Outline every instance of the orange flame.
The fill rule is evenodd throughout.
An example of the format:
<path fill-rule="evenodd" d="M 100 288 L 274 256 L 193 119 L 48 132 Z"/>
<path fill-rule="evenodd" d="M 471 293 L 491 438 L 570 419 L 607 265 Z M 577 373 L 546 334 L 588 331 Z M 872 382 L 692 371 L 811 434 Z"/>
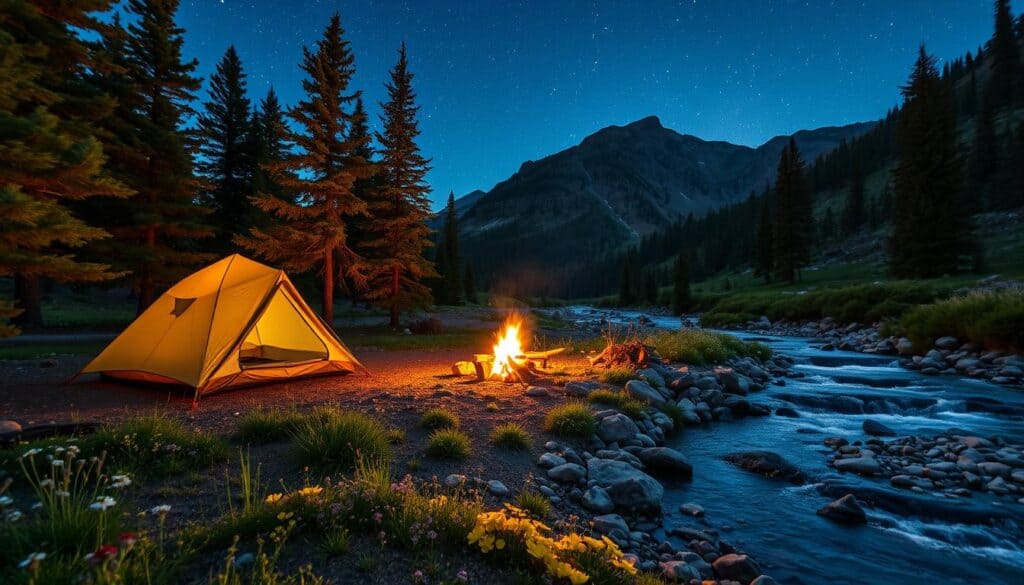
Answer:
<path fill-rule="evenodd" d="M 501 331 L 496 337 L 496 342 L 493 349 L 494 358 L 491 369 L 490 377 L 506 380 L 511 376 L 513 363 L 518 363 L 517 358 L 523 354 L 522 344 L 519 337 L 522 326 L 522 319 L 514 315 L 504 321 Z"/>

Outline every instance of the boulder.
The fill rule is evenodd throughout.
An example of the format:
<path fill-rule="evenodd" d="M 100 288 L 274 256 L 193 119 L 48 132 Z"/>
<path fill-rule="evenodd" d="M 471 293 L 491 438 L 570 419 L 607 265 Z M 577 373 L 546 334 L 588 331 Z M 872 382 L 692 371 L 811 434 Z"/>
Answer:
<path fill-rule="evenodd" d="M 587 461 L 587 470 L 589 478 L 595 485 L 605 488 L 617 508 L 637 512 L 661 512 L 661 500 L 664 493 L 663 487 L 657 480 L 627 463 L 594 457 Z"/>
<path fill-rule="evenodd" d="M 547 452 L 540 456 L 538 463 L 539 466 L 548 469 L 562 465 L 566 463 L 566 459 L 553 453 Z"/>
<path fill-rule="evenodd" d="M 608 513 L 603 515 L 595 516 L 592 520 L 594 530 L 598 533 L 610 536 L 616 536 L 627 541 L 630 531 L 628 525 L 625 520 L 621 515 Z"/>
<path fill-rule="evenodd" d="M 504 496 L 509 494 L 509 488 L 499 480 L 491 480 L 487 482 L 487 490 L 497 496 Z"/>
<path fill-rule="evenodd" d="M 576 483 L 587 477 L 587 470 L 579 464 L 573 463 L 565 463 L 565 464 L 557 466 L 548 470 L 548 477 L 559 482 L 570 483 Z"/>
<path fill-rule="evenodd" d="M 836 459 L 833 463 L 837 470 L 847 472 L 851 472 L 868 476 L 877 474 L 881 471 L 881 467 L 874 457 L 866 456 L 852 458 Z"/>
<path fill-rule="evenodd" d="M 692 480 L 692 467 L 680 452 L 667 447 L 652 447 L 643 449 L 639 452 L 638 457 L 648 469 L 661 472 L 674 479 Z"/>
<path fill-rule="evenodd" d="M 896 346 L 896 350 L 899 355 L 913 355 L 914 351 L 914 345 L 912 341 L 907 338 L 903 337 L 897 341 Z"/>
<path fill-rule="evenodd" d="M 718 380 L 722 387 L 723 392 L 736 395 L 745 396 L 749 394 L 750 388 L 750 382 L 748 378 L 734 371 L 724 370 L 718 371 Z"/>
<path fill-rule="evenodd" d="M 597 433 L 598 437 L 607 443 L 619 442 L 634 438 L 640 430 L 631 418 L 622 413 L 616 413 L 601 420 L 598 426 Z"/>
<path fill-rule="evenodd" d="M 456 487 L 463 485 L 467 481 L 467 477 L 465 475 L 457 474 L 451 474 L 446 477 L 444 481 L 444 485 L 449 488 Z"/>
<path fill-rule="evenodd" d="M 859 504 L 853 494 L 848 494 L 818 509 L 817 514 L 840 523 L 859 524 L 866 523 L 866 515 L 863 509 Z"/>
<path fill-rule="evenodd" d="M 637 375 L 644 381 L 653 387 L 658 388 L 662 388 L 666 387 L 666 383 L 662 375 L 652 368 L 644 368 L 637 371 Z"/>
<path fill-rule="evenodd" d="M 682 560 L 672 560 L 668 561 L 664 561 L 659 564 L 661 571 L 662 577 L 670 581 L 675 581 L 684 583 L 688 583 L 693 580 L 700 580 L 701 576 L 699 570 Z"/>
<path fill-rule="evenodd" d="M 634 397 L 648 402 L 655 405 L 660 405 L 666 402 L 665 398 L 654 388 L 646 382 L 639 380 L 629 380 L 625 386 L 625 391 Z"/>
<path fill-rule="evenodd" d="M 705 512 L 702 506 L 695 503 L 688 502 L 681 505 L 680 508 L 680 512 L 692 516 L 699 517 L 703 516 Z"/>
<path fill-rule="evenodd" d="M 894 430 L 875 420 L 871 419 L 868 419 L 863 422 L 862 427 L 866 434 L 872 436 L 896 436 L 897 434 Z"/>
<path fill-rule="evenodd" d="M 713 570 L 719 578 L 737 581 L 743 584 L 749 584 L 761 575 L 761 571 L 757 564 L 745 554 L 734 554 L 722 555 L 712 563 Z"/>
<path fill-rule="evenodd" d="M 18 422 L 11 420 L 0 420 L 0 437 L 15 437 L 22 431 L 22 427 Z"/>
<path fill-rule="evenodd" d="M 598 486 L 594 486 L 586 490 L 583 495 L 581 501 L 583 507 L 593 512 L 604 514 L 614 511 L 614 504 L 606 490 Z"/>
<path fill-rule="evenodd" d="M 955 337 L 949 336 L 943 336 L 935 340 L 935 347 L 941 350 L 952 350 L 956 349 L 959 345 L 958 341 Z"/>
<path fill-rule="evenodd" d="M 739 467 L 770 478 L 782 479 L 801 486 L 806 480 L 805 474 L 778 454 L 767 451 L 750 451 L 746 452 L 731 453 L 725 456 L 725 460 Z"/>

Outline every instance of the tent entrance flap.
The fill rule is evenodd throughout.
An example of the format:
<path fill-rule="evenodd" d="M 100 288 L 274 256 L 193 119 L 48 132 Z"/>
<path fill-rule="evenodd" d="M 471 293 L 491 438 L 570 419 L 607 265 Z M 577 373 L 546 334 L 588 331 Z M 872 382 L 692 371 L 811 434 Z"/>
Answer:
<path fill-rule="evenodd" d="M 238 361 L 241 369 L 278 366 L 329 360 L 328 348 L 304 317 L 286 288 L 278 286 L 263 312 L 247 334 L 238 351 Z"/>

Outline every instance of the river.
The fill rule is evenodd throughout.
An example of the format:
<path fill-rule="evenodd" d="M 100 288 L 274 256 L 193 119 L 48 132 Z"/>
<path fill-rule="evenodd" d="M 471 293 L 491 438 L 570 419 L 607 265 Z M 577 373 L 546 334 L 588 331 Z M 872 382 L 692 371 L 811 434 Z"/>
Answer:
<path fill-rule="evenodd" d="M 704 521 L 734 546 L 752 555 L 767 573 L 781 583 L 875 583 L 928 584 L 1024 583 L 1024 506 L 1010 499 L 977 494 L 970 498 L 950 498 L 932 494 L 918 495 L 890 486 L 887 480 L 839 474 L 827 464 L 826 457 L 832 450 L 822 444 L 825 437 L 840 436 L 852 441 L 865 439 L 861 424 L 870 417 L 905 435 L 933 435 L 951 428 L 984 437 L 998 435 L 1013 443 L 1024 442 L 1024 393 L 979 381 L 949 376 L 927 376 L 901 368 L 893 357 L 838 351 L 820 351 L 807 338 L 763 336 L 730 331 L 735 336 L 762 343 L 797 361 L 793 369 L 806 375 L 750 395 L 750 400 L 775 408 L 786 406 L 797 410 L 799 418 L 768 416 L 689 428 L 666 443 L 684 454 L 694 468 L 692 483 L 667 484 L 663 505 L 666 526 L 685 525 L 700 527 L 702 520 L 680 515 L 679 504 L 693 501 L 705 509 Z M 727 453 L 752 450 L 775 451 L 817 481 L 832 480 L 902 498 L 932 498 L 952 512 L 912 516 L 865 506 L 869 519 L 868 525 L 852 526 L 838 524 L 816 515 L 816 510 L 831 501 L 813 485 L 795 486 L 746 472 L 722 460 Z M 829 398 L 838 395 L 857 396 L 870 406 L 871 414 L 847 414 L 828 408 Z M 652 317 L 657 327 L 676 329 L 680 322 L 674 317 Z M 605 313 L 609 320 L 637 318 L 637 312 Z M 589 320 L 595 317 L 588 309 L 576 308 L 571 311 Z"/>

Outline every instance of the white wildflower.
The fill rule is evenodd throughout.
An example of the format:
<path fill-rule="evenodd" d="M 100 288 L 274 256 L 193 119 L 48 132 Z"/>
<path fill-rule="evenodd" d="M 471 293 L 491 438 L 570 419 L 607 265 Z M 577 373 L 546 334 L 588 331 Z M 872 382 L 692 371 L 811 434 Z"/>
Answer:
<path fill-rule="evenodd" d="M 34 449 L 30 449 L 23 454 L 24 459 L 25 458 L 29 458 L 41 453 L 41 449 L 37 448 L 32 448 Z"/>
<path fill-rule="evenodd" d="M 129 486 L 132 482 L 129 476 L 125 475 L 113 475 L 111 478 L 112 482 L 110 487 L 117 489 L 123 488 Z"/>
<path fill-rule="evenodd" d="M 34 510 L 38 510 L 43 508 L 44 506 L 45 505 L 41 502 L 37 502 L 33 503 L 32 508 Z"/>
<path fill-rule="evenodd" d="M 50 464 L 54 467 L 63 467 L 64 463 L 64 461 L 60 459 L 53 459 Z"/>
<path fill-rule="evenodd" d="M 70 496 L 69 492 L 65 490 L 57 490 L 59 491 L 55 491 L 55 495 L 62 498 L 65 498 Z"/>
<path fill-rule="evenodd" d="M 53 479 L 49 478 L 44 478 L 46 479 L 41 480 L 39 484 L 40 488 L 51 488 L 55 485 Z"/>
<path fill-rule="evenodd" d="M 5 507 L 10 505 L 13 503 L 13 499 L 9 496 L 3 495 L 4 496 L 0 496 L 0 507 Z"/>
<path fill-rule="evenodd" d="M 16 522 L 21 519 L 23 515 L 20 511 L 16 510 L 11 510 L 6 513 L 6 520 L 9 522 Z"/>
<path fill-rule="evenodd" d="M 160 505 L 151 508 L 150 513 L 157 515 L 167 514 L 171 510 L 171 506 L 166 504 Z"/>
<path fill-rule="evenodd" d="M 116 501 L 114 498 L 107 496 L 98 496 L 95 502 L 89 505 L 89 508 L 93 510 L 104 511 L 116 505 Z"/>

